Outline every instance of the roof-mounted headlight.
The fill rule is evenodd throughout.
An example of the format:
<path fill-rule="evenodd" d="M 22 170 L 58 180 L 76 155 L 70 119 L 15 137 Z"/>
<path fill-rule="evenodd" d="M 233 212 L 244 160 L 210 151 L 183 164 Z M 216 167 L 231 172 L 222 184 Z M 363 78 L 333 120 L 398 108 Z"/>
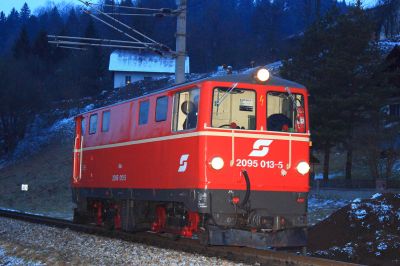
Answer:
<path fill-rule="evenodd" d="M 268 70 L 269 69 L 263 68 L 261 68 L 257 70 L 256 75 L 256 79 L 261 82 L 265 82 L 266 81 L 270 78 L 270 74 Z"/>

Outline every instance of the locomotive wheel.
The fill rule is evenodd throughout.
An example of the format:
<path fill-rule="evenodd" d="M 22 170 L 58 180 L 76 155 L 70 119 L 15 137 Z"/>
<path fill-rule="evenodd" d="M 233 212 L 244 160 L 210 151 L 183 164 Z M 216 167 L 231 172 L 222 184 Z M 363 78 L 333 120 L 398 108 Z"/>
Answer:
<path fill-rule="evenodd" d="M 77 208 L 74 209 L 73 222 L 79 224 L 84 224 L 88 223 L 89 219 L 88 215 L 85 213 L 84 212 L 80 212 Z"/>
<path fill-rule="evenodd" d="M 115 211 L 114 210 L 110 208 L 111 209 L 107 209 L 107 211 L 104 216 L 104 227 L 108 230 L 113 230 L 115 228 L 114 219 L 115 215 Z"/>

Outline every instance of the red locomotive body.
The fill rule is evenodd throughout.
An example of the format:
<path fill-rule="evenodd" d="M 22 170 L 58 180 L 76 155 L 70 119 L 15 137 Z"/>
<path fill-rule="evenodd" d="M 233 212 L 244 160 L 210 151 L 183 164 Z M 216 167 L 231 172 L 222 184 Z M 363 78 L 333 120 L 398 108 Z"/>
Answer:
<path fill-rule="evenodd" d="M 260 248 L 290 246 L 305 246 L 307 197 L 309 189 L 309 143 L 307 90 L 301 85 L 274 77 L 262 82 L 256 78 L 256 69 L 246 74 L 221 76 L 184 84 L 114 105 L 101 108 L 76 116 L 76 134 L 74 152 L 74 165 L 72 182 L 73 198 L 76 203 L 75 220 L 79 222 L 92 221 L 129 231 L 148 229 L 158 232 L 170 232 L 189 237 L 197 235 L 206 243 L 217 245 L 239 245 Z"/>

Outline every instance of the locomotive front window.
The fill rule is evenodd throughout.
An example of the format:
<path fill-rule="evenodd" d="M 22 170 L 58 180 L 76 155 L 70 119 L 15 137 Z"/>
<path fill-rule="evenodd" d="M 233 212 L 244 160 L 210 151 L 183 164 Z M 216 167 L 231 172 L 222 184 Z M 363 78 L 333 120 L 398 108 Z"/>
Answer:
<path fill-rule="evenodd" d="M 272 131 L 290 132 L 301 133 L 305 133 L 305 122 L 304 103 L 304 99 L 303 95 L 299 94 L 286 93 L 282 92 L 267 92 L 267 130 Z"/>
<path fill-rule="evenodd" d="M 198 88 L 190 90 L 178 92 L 175 94 L 174 99 L 173 123 L 172 127 L 174 131 L 177 131 L 193 129 L 197 128 L 198 114 L 199 94 L 200 92 Z"/>
<path fill-rule="evenodd" d="M 256 130 L 256 95 L 255 91 L 245 89 L 231 88 L 224 87 L 222 88 L 214 88 L 213 94 L 212 127 L 223 128 L 230 128 L 248 130 Z"/>

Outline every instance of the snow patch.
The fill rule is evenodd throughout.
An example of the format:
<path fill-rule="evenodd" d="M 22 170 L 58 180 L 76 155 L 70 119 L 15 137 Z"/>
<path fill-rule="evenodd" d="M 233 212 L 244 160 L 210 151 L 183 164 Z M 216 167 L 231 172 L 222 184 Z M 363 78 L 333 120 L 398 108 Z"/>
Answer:
<path fill-rule="evenodd" d="M 382 242 L 378 244 L 377 249 L 382 251 L 387 249 L 388 247 L 388 245 L 384 242 Z"/>
<path fill-rule="evenodd" d="M 34 266 L 39 265 L 45 265 L 40 263 L 29 261 L 24 260 L 24 259 L 13 256 L 11 256 L 7 255 L 6 251 L 1 247 L 0 248 L 0 264 L 3 265 L 11 266 L 26 265 Z"/>
<path fill-rule="evenodd" d="M 372 198 L 370 199 L 377 199 L 383 195 L 380 193 L 376 193 L 370 197 Z"/>
<path fill-rule="evenodd" d="M 362 209 L 357 209 L 354 214 L 355 214 L 356 218 L 359 220 L 361 220 L 365 218 L 367 214 L 366 210 Z"/>

